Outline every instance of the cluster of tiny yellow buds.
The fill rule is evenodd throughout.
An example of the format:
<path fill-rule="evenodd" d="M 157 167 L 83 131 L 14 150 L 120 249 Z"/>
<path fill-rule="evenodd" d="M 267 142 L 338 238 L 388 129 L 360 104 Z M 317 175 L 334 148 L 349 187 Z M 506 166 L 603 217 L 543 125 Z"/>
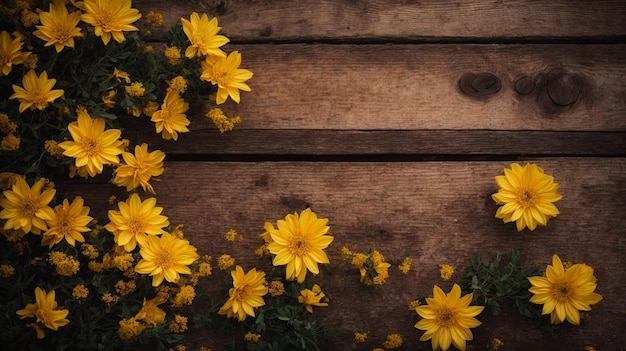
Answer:
<path fill-rule="evenodd" d="M 260 339 L 261 335 L 256 333 L 248 332 L 244 337 L 246 341 L 256 342 Z"/>
<path fill-rule="evenodd" d="M 495 351 L 501 350 L 500 349 L 500 347 L 504 346 L 504 343 L 499 339 L 494 337 L 494 338 L 491 339 L 488 346 L 488 350 Z"/>
<path fill-rule="evenodd" d="M 179 94 L 181 94 L 185 92 L 187 88 L 187 80 L 182 76 L 177 76 L 168 81 L 169 90 L 170 89 L 178 93 Z"/>
<path fill-rule="evenodd" d="M 221 270 L 225 270 L 233 266 L 235 262 L 235 259 L 231 257 L 231 256 L 227 254 L 222 254 L 218 259 L 218 266 Z"/>
<path fill-rule="evenodd" d="M 596 351 L 596 349 L 592 346 L 588 345 L 584 347 L 584 351 Z"/>
<path fill-rule="evenodd" d="M 196 293 L 194 287 L 190 285 L 181 286 L 179 291 L 174 297 L 171 304 L 175 307 L 181 307 L 185 305 L 190 305 L 193 303 Z"/>
<path fill-rule="evenodd" d="M 341 260 L 346 260 L 352 257 L 353 253 L 348 247 L 344 245 L 341 249 Z"/>
<path fill-rule="evenodd" d="M 169 299 L 170 295 L 171 288 L 169 286 L 165 285 L 161 285 L 155 288 L 156 294 L 157 295 L 156 297 L 160 299 L 167 300 Z"/>
<path fill-rule="evenodd" d="M 19 149 L 21 140 L 16 136 L 12 134 L 3 137 L 0 141 L 0 151 L 7 152 L 14 151 L 18 149 Z"/>
<path fill-rule="evenodd" d="M 179 48 L 174 46 L 175 47 L 169 47 L 164 50 L 164 54 L 166 58 L 167 58 L 170 65 L 174 65 L 178 64 L 181 58 L 181 52 Z"/>
<path fill-rule="evenodd" d="M 16 132 L 17 130 L 17 124 L 11 121 L 10 120 L 8 115 L 4 113 L 0 113 L 0 132 L 4 133 L 5 134 L 12 134 Z"/>
<path fill-rule="evenodd" d="M 128 96 L 135 97 L 141 97 L 145 94 L 145 89 L 142 83 L 140 82 L 133 82 L 132 84 L 128 85 L 125 86 L 125 92 Z"/>
<path fill-rule="evenodd" d="M 408 303 L 408 310 L 415 311 L 416 311 L 417 307 L 421 305 L 421 302 L 418 300 L 413 300 Z"/>
<path fill-rule="evenodd" d="M 269 283 L 268 290 L 272 297 L 273 296 L 281 296 L 284 292 L 284 285 L 281 281 L 273 280 Z"/>
<path fill-rule="evenodd" d="M 89 293 L 89 292 L 88 288 L 84 285 L 83 284 L 79 284 L 74 287 L 72 291 L 72 296 L 77 300 L 80 302 L 84 301 L 87 297 Z"/>
<path fill-rule="evenodd" d="M 82 254 L 90 259 L 94 259 L 98 257 L 99 256 L 99 252 L 96 247 L 90 244 L 86 243 L 82 243 L 81 246 L 81 252 Z"/>
<path fill-rule="evenodd" d="M 187 349 L 185 345 L 181 344 L 178 345 L 173 348 L 170 348 L 169 351 L 186 351 Z"/>
<path fill-rule="evenodd" d="M 106 303 L 109 304 L 113 303 L 118 301 L 120 297 L 116 295 L 112 295 L 112 294 L 107 292 L 102 295 L 101 300 Z"/>
<path fill-rule="evenodd" d="M 26 27 L 30 27 L 34 25 L 39 22 L 39 16 L 37 13 L 33 12 L 28 9 L 24 9 L 21 13 L 21 20 L 22 24 Z"/>
<path fill-rule="evenodd" d="M 96 261 L 89 261 L 88 266 L 89 269 L 94 272 L 100 272 L 104 270 L 104 264 Z"/>
<path fill-rule="evenodd" d="M 134 280 L 129 280 L 131 281 L 126 282 L 123 280 L 119 280 L 114 286 L 116 290 L 116 291 L 120 296 L 124 296 L 135 291 L 136 287 L 136 284 Z"/>
<path fill-rule="evenodd" d="M 400 347 L 402 343 L 402 338 L 399 334 L 395 333 L 393 333 L 388 335 L 386 339 L 383 343 L 383 347 L 386 349 L 394 349 Z"/>
<path fill-rule="evenodd" d="M 225 239 L 228 241 L 234 242 L 235 241 L 242 241 L 242 236 L 238 234 L 238 232 L 234 229 L 230 229 L 225 235 Z"/>
<path fill-rule="evenodd" d="M 143 114 L 149 117 L 153 117 L 151 116 L 158 110 L 160 106 L 157 102 L 151 101 L 143 108 Z"/>
<path fill-rule="evenodd" d="M 51 264 L 55 266 L 55 270 L 57 274 L 65 276 L 73 276 L 78 272 L 80 265 L 79 261 L 74 258 L 74 257 L 66 255 L 65 253 L 58 251 L 53 251 L 49 253 L 48 260 Z"/>
<path fill-rule="evenodd" d="M 199 351 L 210 351 L 212 350 L 204 345 L 201 345 L 199 349 Z"/>
<path fill-rule="evenodd" d="M 38 55 L 34 54 L 31 53 L 24 61 L 23 65 L 24 63 L 25 68 L 29 69 L 33 69 L 33 70 L 37 68 L 38 59 L 39 59 Z"/>
<path fill-rule="evenodd" d="M 174 319 L 169 325 L 169 329 L 174 333 L 183 333 L 188 328 L 187 325 L 187 321 L 188 321 L 187 317 L 186 317 L 176 314 Z"/>
<path fill-rule="evenodd" d="M 134 337 L 141 335 L 146 328 L 145 324 L 133 317 L 129 318 L 123 319 L 119 322 L 118 334 L 122 340 L 129 340 Z"/>
<path fill-rule="evenodd" d="M 108 200 L 108 202 L 111 206 L 112 205 L 116 202 L 117 198 L 115 195 L 111 195 Z"/>
<path fill-rule="evenodd" d="M 412 259 L 408 257 L 406 257 L 403 261 L 398 267 L 403 274 L 407 274 L 411 268 L 412 264 Z"/>
<path fill-rule="evenodd" d="M 178 224 L 171 232 L 170 234 L 180 239 L 183 239 L 184 237 L 184 233 L 182 229 L 184 226 L 184 224 Z"/>
<path fill-rule="evenodd" d="M 147 22 L 153 27 L 157 28 L 162 26 L 164 21 L 162 15 L 156 12 L 152 11 L 151 11 L 147 13 L 146 18 Z"/>
<path fill-rule="evenodd" d="M 446 280 L 446 281 L 450 279 L 454 273 L 454 267 L 448 264 L 440 264 L 440 275 L 441 279 Z"/>
<path fill-rule="evenodd" d="M 357 268 L 362 268 L 366 262 L 367 260 L 367 255 L 366 255 L 363 253 L 355 253 L 351 262 L 352 265 Z"/>
<path fill-rule="evenodd" d="M 47 152 L 53 157 L 57 159 L 59 159 L 63 158 L 63 153 L 64 151 L 58 144 L 55 140 L 46 140 L 44 143 L 44 147 Z"/>
<path fill-rule="evenodd" d="M 265 245 L 262 245 L 255 250 L 255 254 L 260 257 L 264 257 L 262 256 L 267 255 L 270 253 L 268 248 L 267 244 L 263 244 Z"/>
<path fill-rule="evenodd" d="M 235 118 L 230 118 L 224 114 L 220 108 L 213 108 L 205 115 L 212 120 L 215 125 L 220 131 L 222 133 L 232 131 L 235 125 L 241 122 L 240 116 L 233 117 Z"/>
<path fill-rule="evenodd" d="M 209 262 L 201 262 L 198 266 L 198 274 L 203 277 L 204 277 L 208 276 L 212 274 L 212 270 L 211 266 Z"/>
<path fill-rule="evenodd" d="M 361 343 L 365 342 L 368 336 L 368 332 L 355 332 L 354 335 L 354 343 Z"/>
<path fill-rule="evenodd" d="M 121 271 L 126 271 L 133 267 L 134 261 L 134 259 L 131 253 L 122 253 L 124 254 L 120 254 L 113 256 L 111 265 Z"/>
<path fill-rule="evenodd" d="M 6 264 L 1 264 L 0 267 L 0 277 L 3 278 L 7 278 L 11 277 L 14 273 L 15 272 L 15 268 L 13 266 Z"/>

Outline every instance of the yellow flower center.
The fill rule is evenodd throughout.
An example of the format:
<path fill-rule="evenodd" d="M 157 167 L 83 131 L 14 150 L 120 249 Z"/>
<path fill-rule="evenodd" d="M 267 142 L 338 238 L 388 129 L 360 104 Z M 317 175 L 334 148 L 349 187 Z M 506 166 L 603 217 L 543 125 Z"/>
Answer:
<path fill-rule="evenodd" d="M 174 264 L 172 255 L 171 254 L 169 250 L 165 249 L 164 249 L 160 251 L 156 257 L 155 261 L 156 265 L 164 270 L 168 269 Z"/>
<path fill-rule="evenodd" d="M 99 13 L 95 16 L 96 22 L 96 26 L 97 26 L 101 27 L 103 31 L 109 31 L 114 30 L 115 18 L 111 12 L 112 11 L 110 11 L 106 9 L 102 9 L 100 13 Z"/>
<path fill-rule="evenodd" d="M 134 235 L 141 234 L 145 233 L 145 226 L 143 222 L 140 218 L 132 218 L 128 223 L 128 227 L 130 232 Z"/>
<path fill-rule="evenodd" d="M 449 308 L 445 307 L 440 309 L 437 312 L 437 322 L 440 326 L 447 327 L 451 326 L 451 325 L 455 324 L 456 320 L 455 312 Z"/>
<path fill-rule="evenodd" d="M 532 190 L 522 188 L 518 191 L 517 196 L 517 202 L 523 207 L 528 208 L 533 206 L 535 201 L 535 194 Z"/>
<path fill-rule="evenodd" d="M 560 284 L 555 284 L 552 288 L 552 296 L 559 302 L 563 302 L 568 301 L 571 294 L 572 289 L 571 288 L 568 284 L 564 283 L 558 283 Z"/>
<path fill-rule="evenodd" d="M 99 155 L 102 149 L 102 145 L 100 144 L 99 140 L 86 137 L 87 138 L 82 138 L 79 143 L 79 144 L 87 155 L 89 157 L 91 157 Z"/>
<path fill-rule="evenodd" d="M 63 236 L 67 236 L 71 233 L 72 227 L 72 222 L 71 218 L 67 215 L 63 215 L 61 219 L 59 220 L 58 229 L 59 233 L 63 235 Z"/>
<path fill-rule="evenodd" d="M 36 314 L 37 320 L 40 321 L 46 325 L 50 325 L 52 321 L 51 310 L 47 309 L 37 309 Z"/>
<path fill-rule="evenodd" d="M 26 200 L 22 203 L 22 204 L 20 213 L 21 217 L 31 218 L 34 217 L 39 208 L 39 202 L 35 199 L 30 198 Z"/>
<path fill-rule="evenodd" d="M 243 285 L 245 286 L 235 288 L 233 294 L 233 298 L 238 301 L 245 301 L 248 297 L 250 294 L 250 289 L 248 285 Z"/>
<path fill-rule="evenodd" d="M 297 237 L 289 244 L 289 248 L 291 252 L 291 253 L 297 256 L 304 256 L 308 254 L 308 247 L 307 243 L 304 239 L 303 237 Z"/>
<path fill-rule="evenodd" d="M 229 77 L 228 72 L 216 72 L 214 76 L 214 80 L 216 81 L 219 86 L 227 86 L 229 81 Z"/>
<path fill-rule="evenodd" d="M 25 100 L 34 104 L 38 106 L 43 106 L 47 104 L 47 100 L 45 94 L 42 93 L 40 89 L 36 88 L 37 89 L 28 90 L 27 92 L 27 96 Z"/>
<path fill-rule="evenodd" d="M 67 42 L 71 37 L 70 36 L 69 30 L 66 28 L 62 28 L 58 27 L 54 29 L 53 35 L 53 39 L 57 41 L 58 43 L 63 44 Z"/>

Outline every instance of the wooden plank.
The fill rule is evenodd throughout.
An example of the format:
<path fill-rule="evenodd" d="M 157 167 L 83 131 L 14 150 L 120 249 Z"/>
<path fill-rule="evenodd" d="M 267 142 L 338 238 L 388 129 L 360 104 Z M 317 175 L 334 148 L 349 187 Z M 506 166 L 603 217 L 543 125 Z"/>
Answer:
<path fill-rule="evenodd" d="M 332 129 L 343 130 L 478 129 L 499 130 L 626 131 L 626 64 L 625 45 L 364 45 L 286 44 L 282 45 L 236 45 L 243 56 L 242 66 L 254 72 L 253 78 L 248 82 L 253 91 L 242 93 L 240 105 L 228 101 L 223 107 L 229 116 L 240 115 L 243 121 L 237 128 L 244 129 Z M 473 90 L 471 79 L 463 78 L 465 93 L 461 91 L 459 81 L 469 73 L 474 73 Z M 494 81 L 483 72 L 499 78 L 500 90 L 493 93 Z"/>
<path fill-rule="evenodd" d="M 618 40 L 626 35 L 624 20 L 626 16 L 626 3 L 618 0 L 608 0 L 585 2 L 575 2 L 566 0 L 548 1 L 518 0 L 496 1 L 442 1 L 438 0 L 416 1 L 388 1 L 380 0 L 358 1 L 324 1 L 308 0 L 304 1 L 226 0 L 182 1 L 170 2 L 154 0 L 135 0 L 134 5 L 144 14 L 151 10 L 156 10 L 165 16 L 167 27 L 183 18 L 188 18 L 192 11 L 217 16 L 225 34 L 235 42 L 250 41 L 349 41 L 366 39 L 380 41 L 451 41 L 544 40 L 548 38 L 559 38 L 570 41 L 585 39 L 604 40 Z M 162 37 L 165 29 L 152 31 Z"/>
<path fill-rule="evenodd" d="M 565 325 L 557 342 L 524 319 L 505 309 L 504 316 L 496 318 L 484 313 L 479 317 L 484 324 L 475 330 L 475 344 L 478 350 L 492 337 L 503 339 L 510 350 L 542 349 L 547 350 L 580 350 L 587 344 L 601 350 L 615 349 L 624 341 L 621 327 L 626 321 L 621 292 L 626 280 L 620 269 L 626 262 L 623 254 L 626 246 L 623 226 L 618 224 L 626 209 L 626 158 L 551 158 L 528 160 L 537 163 L 561 185 L 559 192 L 565 196 L 557 204 L 562 214 L 537 231 L 517 233 L 513 224 L 504 224 L 494 217 L 496 206 L 489 196 L 498 190 L 493 177 L 500 174 L 510 162 L 378 162 L 167 162 L 162 180 L 155 183 L 158 205 L 162 206 L 172 225 L 182 223 L 187 237 L 203 252 L 214 256 L 229 253 L 248 270 L 254 266 L 269 270 L 269 262 L 255 256 L 253 252 L 261 243 L 260 238 L 265 220 L 273 222 L 308 206 L 321 216 L 328 218 L 335 240 L 328 249 L 333 270 L 325 270 L 315 279 L 328 288 L 332 298 L 329 308 L 318 308 L 316 312 L 328 317 L 328 322 L 351 329 L 370 330 L 372 343 L 365 345 L 365 349 L 379 346 L 388 333 L 396 332 L 402 335 L 405 348 L 428 348 L 430 344 L 417 341 L 422 333 L 412 328 L 418 317 L 406 310 L 406 302 L 431 292 L 434 283 L 448 289 L 454 280 L 443 283 L 438 276 L 438 263 L 449 263 L 462 272 L 475 252 L 488 257 L 498 252 L 506 254 L 514 247 L 519 248 L 529 264 L 547 265 L 553 252 L 572 262 L 584 262 L 594 267 L 598 282 L 598 291 L 605 299 L 594 308 L 592 318 L 579 327 Z M 394 267 L 381 295 L 369 290 L 358 281 L 358 272 L 338 268 L 340 249 L 344 244 L 355 250 L 379 249 L 392 264 L 397 265 L 406 255 L 414 260 L 414 269 L 405 277 Z M 108 194 L 118 190 L 110 184 L 96 184 L 75 181 L 62 184 L 59 193 L 80 191 L 88 204 L 94 208 L 107 208 Z M 336 335 L 329 349 L 352 350 L 350 333 Z M 222 235 L 231 228 L 235 229 L 245 237 L 241 243 L 226 242 Z"/>

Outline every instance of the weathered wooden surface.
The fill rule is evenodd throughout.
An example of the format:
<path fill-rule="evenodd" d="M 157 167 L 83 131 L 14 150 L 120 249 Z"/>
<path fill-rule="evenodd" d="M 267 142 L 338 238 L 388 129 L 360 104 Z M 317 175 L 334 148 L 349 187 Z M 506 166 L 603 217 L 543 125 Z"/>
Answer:
<path fill-rule="evenodd" d="M 154 184 L 158 201 L 173 224 L 184 223 L 185 233 L 200 250 L 214 256 L 229 252 L 246 268 L 259 264 L 250 253 L 259 245 L 264 221 L 273 222 L 307 206 L 328 219 L 335 241 L 329 249 L 333 266 L 339 263 L 339 250 L 344 243 L 355 250 L 378 249 L 395 265 L 408 255 L 415 265 L 407 277 L 394 268 L 381 296 L 359 283 L 357 273 L 325 269 L 321 276 L 333 298 L 329 307 L 317 309 L 333 322 L 349 329 L 371 330 L 371 343 L 356 347 L 350 334 L 335 335 L 328 350 L 369 350 L 380 345 L 387 333 L 398 332 L 405 338 L 401 350 L 430 350 L 430 343 L 417 341 L 422 333 L 412 327 L 418 318 L 405 308 L 408 300 L 431 293 L 434 283 L 448 289 L 452 282 L 442 282 L 438 275 L 438 263 L 450 263 L 462 272 L 475 252 L 488 256 L 517 247 L 530 264 L 546 266 L 553 252 L 572 262 L 584 262 L 594 267 L 603 301 L 594 308 L 591 319 L 579 327 L 565 325 L 557 342 L 511 311 L 498 318 L 482 313 L 483 325 L 474 330 L 476 349 L 481 350 L 492 336 L 505 340 L 505 350 L 581 350 L 588 344 L 599 350 L 624 350 L 623 327 L 626 323 L 621 294 L 626 282 L 623 272 L 626 237 L 623 221 L 626 206 L 626 4 L 622 1 L 344 1 L 134 1 L 143 14 L 151 10 L 163 12 L 169 25 L 195 11 L 217 16 L 224 32 L 232 40 L 227 50 L 241 50 L 244 66 L 256 74 L 249 82 L 253 92 L 243 93 L 241 105 L 225 104 L 227 113 L 241 115 L 243 121 L 233 133 L 219 134 L 201 114 L 190 116 L 192 132 L 173 142 L 160 140 L 149 121 L 137 119 L 125 132 L 125 137 L 146 142 L 168 154 L 163 177 Z M 497 190 L 493 177 L 514 161 L 537 163 L 561 185 L 560 215 L 545 228 L 520 233 L 494 217 L 496 206 L 489 196 Z M 63 185 L 65 192 L 80 190 L 92 208 L 109 208 L 101 194 L 119 191 L 97 179 L 89 182 L 71 181 Z M 236 246 L 223 240 L 223 234 L 233 227 L 245 236 Z M 155 30 L 155 40 L 161 39 L 165 30 Z"/>

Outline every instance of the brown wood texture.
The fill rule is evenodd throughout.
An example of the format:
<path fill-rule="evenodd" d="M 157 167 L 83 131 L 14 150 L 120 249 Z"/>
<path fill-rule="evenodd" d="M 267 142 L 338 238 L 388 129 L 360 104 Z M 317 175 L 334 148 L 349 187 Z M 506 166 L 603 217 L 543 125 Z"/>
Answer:
<path fill-rule="evenodd" d="M 262 233 L 264 221 L 274 222 L 287 214 L 310 207 L 321 216 L 327 217 L 335 240 L 328 249 L 332 264 L 316 278 L 332 297 L 329 307 L 315 310 L 327 317 L 330 323 L 351 330 L 371 330 L 371 342 L 384 340 L 387 333 L 398 332 L 404 337 L 404 350 L 430 348 L 429 343 L 419 342 L 420 331 L 412 328 L 418 317 L 405 306 L 413 299 L 431 293 L 433 284 L 449 289 L 457 276 L 445 283 L 438 276 L 438 263 L 453 264 L 461 275 L 475 252 L 488 257 L 498 252 L 508 256 L 512 248 L 518 248 L 528 263 L 545 267 L 554 253 L 571 262 L 584 262 L 594 267 L 603 301 L 594 308 L 591 319 L 578 326 L 564 325 L 559 340 L 553 340 L 528 321 L 505 308 L 504 315 L 496 318 L 485 312 L 479 318 L 485 323 L 474 331 L 477 350 L 493 336 L 505 340 L 507 350 L 580 350 L 586 345 L 593 345 L 599 350 L 618 350 L 623 338 L 619 326 L 626 322 L 621 295 L 625 278 L 619 268 L 626 263 L 623 255 L 626 244 L 623 226 L 619 224 L 625 209 L 626 162 L 621 158 L 549 158 L 527 160 L 539 164 L 561 184 L 560 191 L 565 196 L 556 204 L 562 213 L 546 226 L 531 232 L 518 233 L 513 224 L 506 225 L 494 217 L 496 206 L 489 196 L 498 190 L 494 179 L 509 162 L 222 162 L 167 162 L 162 180 L 155 184 L 158 205 L 162 206 L 172 225 L 183 224 L 186 235 L 203 252 L 215 257 L 228 252 L 245 268 L 269 269 L 269 258 L 260 259 L 252 253 L 263 241 L 257 236 Z M 355 250 L 379 249 L 394 266 L 382 294 L 376 293 L 358 281 L 358 272 L 340 267 L 339 251 L 344 244 Z M 115 187 L 109 184 L 91 185 L 85 196 L 86 203 L 102 209 Z M 353 348 L 351 334 L 343 332 L 335 336 L 329 350 L 366 350 L 375 344 Z M 413 258 L 414 268 L 404 277 L 396 267 L 407 256 Z M 227 242 L 223 234 L 231 228 L 236 229 L 245 239 L 240 243 Z M 84 183 L 68 183 L 66 190 L 84 189 Z"/>

